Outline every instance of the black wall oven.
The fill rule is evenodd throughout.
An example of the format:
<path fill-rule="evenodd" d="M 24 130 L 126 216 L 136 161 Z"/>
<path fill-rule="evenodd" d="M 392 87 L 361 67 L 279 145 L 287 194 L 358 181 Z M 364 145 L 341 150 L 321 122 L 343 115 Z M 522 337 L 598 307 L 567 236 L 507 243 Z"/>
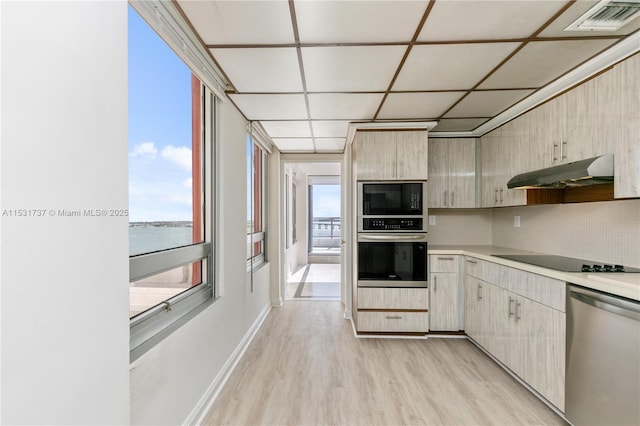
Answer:
<path fill-rule="evenodd" d="M 427 234 L 381 233 L 368 234 L 364 233 L 358 233 L 358 278 L 357 283 L 358 287 L 427 287 Z"/>
<path fill-rule="evenodd" d="M 368 181 L 358 183 L 357 199 L 358 213 L 358 232 L 426 232 L 426 225 L 425 216 L 427 211 L 426 200 L 426 191 L 427 186 L 425 181 Z"/>

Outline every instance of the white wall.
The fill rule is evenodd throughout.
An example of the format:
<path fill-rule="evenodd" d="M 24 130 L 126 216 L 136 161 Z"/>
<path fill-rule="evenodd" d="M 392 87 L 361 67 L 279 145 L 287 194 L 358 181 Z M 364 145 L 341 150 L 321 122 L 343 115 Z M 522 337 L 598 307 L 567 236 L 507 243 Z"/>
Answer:
<path fill-rule="evenodd" d="M 127 158 L 127 2 L 46 2 L 1 2 L 2 108 L 1 209 L 46 209 L 43 217 L 2 217 L 1 290 L 1 424 L 127 424 L 129 419 L 128 221 L 128 217 L 60 217 L 57 209 L 128 209 Z"/>
<path fill-rule="evenodd" d="M 544 205 L 495 209 L 493 215 L 493 244 L 502 246 L 580 258 L 597 261 L 615 263 L 631 266 L 640 267 L 640 199 L 573 204 Z M 513 225 L 515 215 L 519 215 L 521 227 L 516 229 Z"/>
<path fill-rule="evenodd" d="M 131 369 L 131 424 L 175 425 L 180 424 L 192 416 L 225 364 L 259 315 L 271 306 L 270 291 L 270 263 L 261 268 L 254 277 L 254 292 L 250 291 L 250 282 L 246 273 L 246 171 L 246 122 L 232 104 L 222 104 L 220 110 L 220 136 L 217 166 L 218 170 L 218 244 L 216 248 L 218 279 L 222 297 L 214 302 L 210 307 L 183 326 L 134 363 Z M 280 261 L 276 258 L 271 257 L 271 263 Z"/>

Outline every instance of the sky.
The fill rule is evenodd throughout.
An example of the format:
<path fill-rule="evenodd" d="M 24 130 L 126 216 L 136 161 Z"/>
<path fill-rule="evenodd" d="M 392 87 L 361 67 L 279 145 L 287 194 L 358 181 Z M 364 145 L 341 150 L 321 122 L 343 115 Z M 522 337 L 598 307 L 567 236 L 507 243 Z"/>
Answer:
<path fill-rule="evenodd" d="M 192 220 L 191 196 L 191 71 L 168 46 L 140 17 L 133 9 L 129 6 L 128 32 L 128 82 L 129 92 L 128 113 L 129 175 L 129 218 L 131 222 Z"/>
<path fill-rule="evenodd" d="M 340 217 L 340 185 L 313 185 L 313 217 Z"/>

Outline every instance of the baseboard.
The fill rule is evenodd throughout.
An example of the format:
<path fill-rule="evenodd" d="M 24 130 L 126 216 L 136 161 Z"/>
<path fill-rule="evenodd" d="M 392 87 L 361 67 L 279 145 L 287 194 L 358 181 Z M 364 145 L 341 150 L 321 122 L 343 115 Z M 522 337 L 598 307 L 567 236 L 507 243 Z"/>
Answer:
<path fill-rule="evenodd" d="M 226 362 L 189 415 L 182 425 L 200 425 L 209 411 L 233 371 L 240 360 L 270 311 L 272 307 L 271 302 L 265 305 L 260 313 L 245 335 Z"/>

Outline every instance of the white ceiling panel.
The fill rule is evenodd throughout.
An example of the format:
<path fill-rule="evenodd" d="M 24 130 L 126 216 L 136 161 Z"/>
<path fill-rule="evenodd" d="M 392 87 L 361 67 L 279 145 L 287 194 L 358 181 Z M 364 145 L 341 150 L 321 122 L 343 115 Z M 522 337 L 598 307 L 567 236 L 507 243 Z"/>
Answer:
<path fill-rule="evenodd" d="M 307 115 L 306 106 L 303 94 L 230 94 L 229 96 L 243 113 L 249 120 L 285 120 L 308 119 Z"/>
<path fill-rule="evenodd" d="M 520 0 L 518 1 L 437 1 L 434 6 L 419 36 L 418 41 L 467 40 L 484 40 L 512 38 L 525 38 L 530 36 L 564 6 L 564 1 L 530 1 Z"/>
<path fill-rule="evenodd" d="M 439 131 L 451 132 L 454 131 L 470 131 L 474 129 L 488 120 L 490 118 L 461 118 L 459 119 L 443 119 L 439 120 L 437 126 L 433 130 L 434 132 Z"/>
<path fill-rule="evenodd" d="M 304 120 L 305 121 L 260 121 L 264 129 L 272 138 L 285 137 L 289 137 L 306 138 L 311 137 L 311 131 L 308 121 Z"/>
<path fill-rule="evenodd" d="M 513 57 L 478 87 L 482 89 L 507 88 L 521 88 L 542 86 L 566 72 L 612 44 L 614 40 L 573 40 L 571 41 L 555 41 L 533 42 L 529 43 Z"/>
<path fill-rule="evenodd" d="M 411 51 L 392 89 L 396 91 L 409 90 L 455 90 L 470 89 L 520 45 L 520 43 L 480 43 L 476 44 L 416 45 Z"/>
<path fill-rule="evenodd" d="M 295 7 L 301 43 L 371 42 L 407 42 L 411 40 L 418 24 L 424 14 L 428 2 L 424 1 L 295 1 Z"/>
<path fill-rule="evenodd" d="M 443 117 L 445 118 L 478 117 L 493 117 L 535 91 L 533 90 L 496 90 L 494 91 L 476 91 L 471 93 L 467 96 Z"/>
<path fill-rule="evenodd" d="M 295 48 L 226 48 L 222 49 L 211 49 L 212 53 L 231 81 L 238 92 L 302 92 L 303 88 L 299 68 L 298 56 Z"/>
<path fill-rule="evenodd" d="M 280 151 L 293 152 L 314 152 L 314 147 L 313 140 L 310 138 L 271 138 L 277 147 Z"/>
<path fill-rule="evenodd" d="M 311 122 L 312 124 L 313 132 L 315 137 L 343 137 L 347 135 L 349 125 L 350 121 L 323 121 L 315 120 Z"/>
<path fill-rule="evenodd" d="M 564 31 L 565 28 L 599 2 L 599 0 L 582 0 L 576 2 L 555 21 L 541 32 L 540 37 L 579 37 L 602 36 L 623 35 L 630 34 L 640 28 L 640 18 L 635 19 L 623 27 L 616 31 Z"/>
<path fill-rule="evenodd" d="M 391 93 L 387 98 L 381 110 L 378 118 L 383 119 L 432 119 L 438 117 L 448 109 L 456 101 L 466 92 L 434 92 L 432 93 Z"/>
<path fill-rule="evenodd" d="M 386 91 L 405 52 L 407 46 L 350 46 L 348 47 L 316 47 L 302 48 L 304 69 L 308 91 L 312 92 L 327 91 Z"/>
<path fill-rule="evenodd" d="M 346 138 L 315 138 L 316 151 L 321 152 L 323 151 L 328 152 L 342 152 L 344 149 L 346 141 Z"/>
<path fill-rule="evenodd" d="M 179 4 L 205 44 L 257 44 L 294 43 L 295 41 L 288 2 L 281 1 L 202 1 L 178 0 Z"/>
<path fill-rule="evenodd" d="M 369 119 L 373 117 L 383 97 L 383 94 L 354 94 L 328 93 L 324 94 L 308 94 L 311 118 L 316 119 L 345 120 Z"/>

